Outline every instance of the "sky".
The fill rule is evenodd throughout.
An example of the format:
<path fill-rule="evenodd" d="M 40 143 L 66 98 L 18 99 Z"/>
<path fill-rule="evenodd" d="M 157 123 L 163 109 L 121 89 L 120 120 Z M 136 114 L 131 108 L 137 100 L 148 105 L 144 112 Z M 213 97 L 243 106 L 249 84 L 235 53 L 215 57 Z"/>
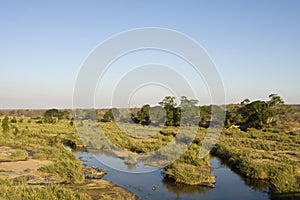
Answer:
<path fill-rule="evenodd" d="M 246 1 L 242 0 L 206 1 L 193 0 L 185 1 L 161 1 L 157 0 L 149 1 L 127 0 L 111 1 L 79 1 L 75 0 L 67 1 L 0 0 L 0 109 L 67 108 L 72 108 L 74 86 L 82 65 L 92 51 L 104 41 L 116 34 L 132 29 L 147 27 L 158 27 L 170 29 L 183 33 L 194 40 L 202 46 L 214 63 L 222 79 L 226 97 L 226 103 L 237 103 L 246 98 L 267 100 L 269 94 L 277 93 L 289 104 L 300 103 L 300 5 L 300 1 L 294 0 L 258 0 Z M 109 107 L 108 96 L 112 95 L 108 86 L 117 85 L 122 78 L 114 79 L 109 77 L 116 76 L 123 70 L 122 66 L 133 66 L 135 59 L 148 63 L 169 57 L 163 53 L 145 52 L 131 56 L 132 59 L 120 59 L 121 64 L 112 66 L 110 76 L 102 78 L 106 88 L 102 89 L 101 79 L 95 89 L 95 100 L 103 98 L 98 106 Z M 144 90 L 128 91 L 132 94 L 130 98 L 137 99 L 133 104 L 152 103 L 158 99 L 153 97 L 152 90 L 144 86 Z M 202 92 L 200 88 L 205 88 L 205 81 L 202 76 L 198 89 L 194 84 L 194 88 L 200 92 L 195 95 L 203 104 L 209 104 L 209 91 Z M 194 80 L 193 73 L 175 66 L 176 57 L 164 63 L 185 74 L 186 80 Z M 156 85 L 157 94 L 172 94 L 172 91 Z M 184 63 L 180 66 L 191 67 Z M 115 104 L 122 106 L 122 101 Z"/>

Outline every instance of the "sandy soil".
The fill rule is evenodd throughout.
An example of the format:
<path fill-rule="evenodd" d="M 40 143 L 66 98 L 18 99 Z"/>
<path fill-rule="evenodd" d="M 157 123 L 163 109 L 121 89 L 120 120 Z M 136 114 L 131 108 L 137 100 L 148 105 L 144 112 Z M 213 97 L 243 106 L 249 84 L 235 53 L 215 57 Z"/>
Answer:
<path fill-rule="evenodd" d="M 53 175 L 46 173 L 45 173 L 38 171 L 39 168 L 52 164 L 52 161 L 42 160 L 37 160 L 29 158 L 27 160 L 23 161 L 15 161 L 9 162 L 9 158 L 10 154 L 16 150 L 9 147 L 0 146 L 0 177 L 5 178 L 15 179 L 16 178 L 24 178 L 30 184 L 36 184 L 53 183 L 62 182 L 58 178 Z"/>

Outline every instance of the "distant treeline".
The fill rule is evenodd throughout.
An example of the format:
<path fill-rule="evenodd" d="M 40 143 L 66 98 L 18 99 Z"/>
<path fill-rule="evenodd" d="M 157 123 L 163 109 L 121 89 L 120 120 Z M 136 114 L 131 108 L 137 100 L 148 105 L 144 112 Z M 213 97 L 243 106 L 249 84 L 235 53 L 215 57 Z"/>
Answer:
<path fill-rule="evenodd" d="M 248 99 L 246 99 L 239 104 L 235 105 L 229 105 L 226 111 L 225 106 L 209 105 L 211 106 L 197 106 L 199 100 L 189 99 L 184 96 L 181 97 L 179 106 L 175 103 L 175 97 L 167 96 L 162 101 L 158 103 L 161 106 L 150 107 L 150 105 L 145 105 L 143 106 L 135 112 L 126 113 L 126 115 L 122 115 L 119 109 L 113 108 L 106 111 L 104 115 L 100 119 L 100 121 L 105 122 L 121 121 L 122 122 L 132 122 L 143 125 L 160 124 L 167 126 L 196 125 L 203 127 L 210 127 L 208 126 L 217 127 L 224 126 L 225 128 L 236 127 L 246 130 L 249 128 L 263 129 L 272 126 L 276 125 L 277 120 L 276 116 L 283 115 L 288 111 L 287 107 L 284 107 L 284 101 L 278 94 L 271 94 L 268 101 L 257 100 L 252 102 Z"/>
<path fill-rule="evenodd" d="M 0 110 L 0 116 L 20 117 L 23 116 L 30 117 L 38 123 L 54 123 L 58 120 L 65 119 L 70 120 L 70 124 L 73 125 L 74 118 L 81 120 L 85 120 L 89 119 L 104 122 L 113 122 L 115 121 L 127 123 L 136 123 L 144 126 L 153 125 L 178 126 L 186 125 L 189 126 L 196 125 L 202 127 L 220 127 L 224 126 L 225 128 L 236 127 L 246 130 L 249 128 L 263 129 L 271 126 L 275 126 L 278 120 L 278 116 L 284 116 L 286 113 L 291 111 L 291 107 L 285 106 L 282 98 L 276 94 L 271 94 L 268 101 L 257 100 L 252 102 L 248 99 L 246 99 L 239 104 L 224 106 L 211 105 L 203 106 L 198 106 L 198 100 L 188 98 L 184 96 L 180 97 L 179 105 L 177 105 L 175 97 L 167 96 L 156 106 L 145 105 L 140 108 L 120 109 L 115 108 L 107 109 L 76 109 L 74 114 L 71 109 L 60 110 L 56 109 L 42 110 Z M 16 121 L 13 117 L 12 122 Z"/>

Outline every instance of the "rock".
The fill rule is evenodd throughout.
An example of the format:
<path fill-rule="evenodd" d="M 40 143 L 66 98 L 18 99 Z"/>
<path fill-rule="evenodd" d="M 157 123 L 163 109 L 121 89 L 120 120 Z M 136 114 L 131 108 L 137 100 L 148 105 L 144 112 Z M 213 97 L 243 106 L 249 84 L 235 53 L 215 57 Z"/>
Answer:
<path fill-rule="evenodd" d="M 89 167 L 84 167 L 83 170 L 84 175 L 86 179 L 101 179 L 103 176 L 107 174 L 107 171 L 104 169 L 99 169 L 96 167 L 93 166 Z"/>

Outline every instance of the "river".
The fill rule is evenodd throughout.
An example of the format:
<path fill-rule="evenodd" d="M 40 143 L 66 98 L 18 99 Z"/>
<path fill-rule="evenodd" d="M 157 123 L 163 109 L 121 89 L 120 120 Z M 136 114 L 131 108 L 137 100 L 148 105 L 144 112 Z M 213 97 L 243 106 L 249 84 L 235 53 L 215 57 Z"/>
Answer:
<path fill-rule="evenodd" d="M 153 199 L 182 199 L 186 200 L 195 199 L 241 199 L 245 200 L 262 199 L 269 199 L 268 188 L 268 184 L 262 181 L 251 182 L 251 181 L 244 180 L 238 175 L 232 171 L 217 158 L 213 156 L 210 161 L 213 168 L 216 179 L 215 188 L 211 188 L 198 186 L 190 186 L 169 182 L 163 179 L 162 170 L 158 169 L 154 171 L 146 173 L 131 173 L 119 171 L 109 167 L 100 162 L 99 160 L 107 159 L 118 164 L 123 162 L 121 159 L 107 156 L 103 154 L 99 154 L 95 155 L 91 153 L 83 152 L 77 152 L 76 155 L 86 166 L 95 166 L 99 168 L 108 170 L 108 174 L 103 177 L 104 180 L 109 180 L 118 185 L 125 188 L 139 196 L 142 200 Z M 140 170 L 143 166 L 138 165 L 138 168 L 131 168 L 132 172 Z M 128 167 L 125 164 L 124 167 Z"/>

